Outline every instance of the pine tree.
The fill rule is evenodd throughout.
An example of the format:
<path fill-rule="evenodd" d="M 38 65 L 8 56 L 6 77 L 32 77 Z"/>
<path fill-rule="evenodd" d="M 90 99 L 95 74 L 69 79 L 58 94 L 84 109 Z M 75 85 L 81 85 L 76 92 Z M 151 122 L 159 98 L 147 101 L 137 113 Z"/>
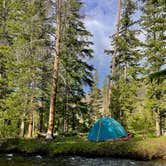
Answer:
<path fill-rule="evenodd" d="M 59 66 L 60 52 L 60 48 L 61 32 L 61 14 L 62 2 L 61 0 L 57 0 L 56 13 L 57 11 L 56 18 L 56 37 L 55 52 L 54 59 L 53 74 L 52 89 L 50 101 L 50 108 L 49 121 L 47 134 L 46 138 L 48 139 L 52 139 L 53 137 L 54 128 L 55 112 L 56 103 L 57 91 L 58 80 Z"/>
<path fill-rule="evenodd" d="M 98 74 L 97 70 L 96 70 L 93 77 L 93 83 L 90 94 L 89 95 L 89 101 L 91 112 L 91 116 L 90 114 L 92 121 L 92 123 L 101 117 L 102 114 L 104 114 L 103 105 L 103 99 L 102 92 L 98 87 Z"/>
<path fill-rule="evenodd" d="M 10 62 L 10 57 L 13 44 L 14 43 L 19 31 L 21 14 L 19 11 L 21 11 L 21 5 L 19 0 L 4 0 L 0 1 L 0 110 L 3 112 L 0 112 L 1 116 L 0 117 L 1 117 L 0 121 L 2 122 L 1 124 L 6 121 L 11 122 L 9 123 L 3 123 L 6 125 L 2 125 L 0 131 L 1 129 L 1 135 L 6 136 L 16 136 L 16 131 L 13 130 L 17 130 L 17 121 L 15 121 L 15 118 L 16 112 L 13 108 L 13 112 L 9 114 L 8 111 L 8 103 L 7 99 L 9 94 L 11 94 L 13 90 L 10 86 L 8 75 L 8 69 Z"/>
<path fill-rule="evenodd" d="M 43 66 L 48 66 L 50 54 L 49 48 L 48 47 L 50 39 L 48 37 L 48 19 L 46 22 L 46 11 L 42 10 L 44 7 L 40 6 L 45 4 L 45 2 L 41 2 L 37 0 L 33 1 L 12 1 L 11 6 L 12 10 L 19 14 L 14 20 L 11 16 L 7 23 L 10 23 L 10 27 L 13 34 L 11 37 L 11 49 L 7 52 L 6 71 L 6 79 L 8 82 L 8 88 L 10 91 L 7 96 L 4 103 L 5 107 L 7 107 L 6 114 L 14 116 L 15 117 L 10 117 L 17 125 L 20 124 L 20 136 L 23 137 L 25 132 L 25 121 L 29 121 L 29 136 L 32 137 L 32 133 L 34 129 L 34 122 L 37 118 L 36 117 L 36 111 L 38 111 L 40 104 L 41 94 L 47 93 L 41 88 L 41 84 L 45 84 L 44 83 L 42 79 L 44 77 L 43 72 Z M 47 76 L 47 83 L 49 79 Z M 41 11 L 38 12 L 40 7 Z"/>
<path fill-rule="evenodd" d="M 117 46 L 116 44 L 118 43 L 115 43 L 114 50 L 112 51 L 106 50 L 105 52 L 109 54 L 112 53 L 112 57 L 111 70 L 111 77 L 109 83 L 109 87 L 108 91 L 109 91 L 107 99 L 108 103 L 107 101 L 106 115 L 107 114 L 111 115 L 110 108 L 112 103 L 112 99 L 113 83 L 115 78 L 113 77 L 115 77 L 116 63 Z M 120 25 L 121 9 L 121 0 L 118 0 L 117 19 L 117 31 L 115 35 L 115 40 L 117 40 L 119 36 Z"/>
<path fill-rule="evenodd" d="M 13 0 L 15 1 L 9 0 L 3 0 L 1 1 L 0 2 L 0 107 L 3 111 L 4 110 L 6 109 L 5 102 L 6 97 L 10 90 L 8 87 L 7 73 L 7 65 L 8 57 L 7 57 L 11 49 L 11 45 L 13 44 L 13 39 L 17 36 L 18 32 L 19 22 L 20 15 L 18 11 L 20 10 L 20 7 L 19 0 Z"/>
<path fill-rule="evenodd" d="M 68 129 L 71 125 L 73 129 L 75 129 L 80 120 L 84 117 L 85 111 L 87 109 L 86 104 L 82 103 L 82 99 L 84 95 L 83 85 L 87 84 L 88 85 L 92 85 L 92 76 L 91 72 L 93 67 L 86 62 L 85 63 L 85 59 L 92 57 L 93 50 L 88 47 L 93 43 L 88 40 L 88 37 L 92 35 L 86 30 L 84 25 L 82 21 L 83 16 L 80 15 L 80 9 L 82 5 L 81 1 L 73 0 L 68 0 L 64 5 L 65 17 L 62 18 L 62 22 L 64 26 L 62 32 L 62 43 L 63 47 L 61 48 L 62 52 L 61 58 L 60 69 L 58 94 L 61 94 L 59 99 L 62 99 L 62 106 L 65 102 L 65 108 L 60 107 L 62 111 L 61 113 L 63 118 L 64 126 L 68 126 Z"/>
<path fill-rule="evenodd" d="M 118 36 L 115 35 L 113 42 L 114 47 L 116 51 L 116 55 L 113 59 L 115 62 L 113 82 L 114 82 L 114 86 L 112 90 L 112 97 L 111 102 L 112 100 L 111 109 L 112 115 L 117 119 L 121 120 L 124 125 L 126 125 L 127 112 L 131 112 L 135 108 L 131 106 L 134 104 L 134 96 L 131 94 L 136 94 L 136 85 L 134 89 L 134 85 L 135 83 L 134 79 L 136 79 L 139 71 L 139 61 L 141 58 L 138 47 L 140 43 L 136 36 L 139 31 L 133 27 L 135 21 L 133 20 L 133 16 L 135 13 L 136 9 L 136 5 L 134 1 L 130 0 L 129 1 L 125 0 L 126 1 L 121 2 L 121 16 L 119 28 L 119 32 Z M 106 51 L 109 53 L 113 53 L 113 51 Z"/>
<path fill-rule="evenodd" d="M 84 25 L 82 21 L 82 17 L 79 12 L 82 5 L 81 1 L 74 0 L 70 0 L 66 1 L 63 1 L 63 5 L 61 11 L 61 24 L 64 26 L 61 30 L 61 41 L 59 63 L 59 77 L 57 93 L 57 117 L 62 117 L 63 125 L 63 129 L 65 133 L 71 125 L 74 131 L 79 116 L 82 116 L 81 109 L 81 100 L 84 94 L 83 87 L 84 84 L 91 84 L 92 80 L 91 79 L 91 71 L 93 68 L 85 62 L 85 58 L 91 58 L 93 51 L 88 48 L 92 43 L 87 40 L 87 36 L 88 37 L 92 35 L 86 30 Z M 56 123 L 59 123 L 59 119 L 55 118 Z"/>
<path fill-rule="evenodd" d="M 108 111 L 107 113 L 108 109 L 108 105 L 110 108 L 109 104 L 110 106 L 109 102 L 110 98 L 109 97 L 109 92 L 108 94 L 109 90 L 109 77 L 108 76 L 106 77 L 105 78 L 103 82 L 102 92 L 103 102 L 104 114 L 107 115 L 108 115 Z M 112 93 L 112 88 L 111 90 L 111 95 Z"/>
<path fill-rule="evenodd" d="M 147 73 L 153 73 L 158 72 L 162 69 L 161 68 L 165 63 L 165 58 L 166 60 L 165 53 L 165 36 L 164 31 L 165 33 L 165 27 L 164 25 L 166 20 L 165 19 L 165 1 L 161 0 L 157 0 L 155 1 L 144 1 L 144 6 L 142 20 L 142 26 L 144 29 L 146 33 L 145 50 L 145 54 L 147 58 Z M 159 136 L 162 134 L 162 122 L 165 117 L 163 117 L 163 112 L 165 112 L 165 105 L 164 107 L 163 102 L 165 99 L 165 81 L 161 82 L 156 81 L 152 81 L 148 86 L 147 93 L 148 100 L 147 105 L 148 108 L 154 112 L 156 124 L 156 135 Z"/>

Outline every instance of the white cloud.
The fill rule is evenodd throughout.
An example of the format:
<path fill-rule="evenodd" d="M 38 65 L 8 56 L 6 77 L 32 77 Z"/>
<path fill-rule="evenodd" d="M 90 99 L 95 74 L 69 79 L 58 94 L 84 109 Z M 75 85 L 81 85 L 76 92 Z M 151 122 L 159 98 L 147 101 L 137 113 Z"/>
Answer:
<path fill-rule="evenodd" d="M 83 0 L 85 3 L 85 12 L 86 16 L 84 20 L 85 25 L 88 31 L 90 31 L 93 35 L 92 41 L 94 42 L 94 46 L 91 48 L 93 48 L 95 52 L 94 54 L 94 58 L 91 63 L 95 66 L 99 73 L 99 87 L 101 87 L 104 79 L 107 74 L 108 76 L 110 69 L 110 64 L 111 58 L 110 56 L 105 54 L 104 51 L 106 49 L 111 48 L 109 36 L 113 34 L 115 32 L 116 24 L 116 5 L 117 1 L 115 0 L 109 1 L 111 0 Z"/>

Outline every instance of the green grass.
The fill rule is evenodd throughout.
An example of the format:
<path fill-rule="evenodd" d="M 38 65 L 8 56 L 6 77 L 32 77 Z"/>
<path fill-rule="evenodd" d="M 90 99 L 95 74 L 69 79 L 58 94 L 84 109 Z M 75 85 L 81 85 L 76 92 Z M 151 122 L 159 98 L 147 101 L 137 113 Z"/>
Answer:
<path fill-rule="evenodd" d="M 142 160 L 161 159 L 166 157 L 166 137 L 156 138 L 148 138 L 144 140 L 139 139 L 135 138 L 129 141 L 113 142 L 103 142 L 95 143 L 87 141 L 86 140 L 85 138 L 76 136 L 74 137 L 58 137 L 52 141 L 48 141 L 44 139 L 16 139 L 0 140 L 1 144 L 0 151 L 2 153 L 6 153 L 10 152 L 15 153 L 38 154 L 42 154 L 54 156 L 61 155 L 77 155 L 89 157 L 116 157 L 129 158 L 133 159 Z"/>

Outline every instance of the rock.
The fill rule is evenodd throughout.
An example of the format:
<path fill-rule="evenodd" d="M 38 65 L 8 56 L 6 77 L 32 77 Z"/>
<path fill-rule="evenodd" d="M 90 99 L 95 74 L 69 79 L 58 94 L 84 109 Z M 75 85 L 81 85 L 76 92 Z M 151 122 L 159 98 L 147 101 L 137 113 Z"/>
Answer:
<path fill-rule="evenodd" d="M 9 159 L 9 161 L 13 159 L 11 158 L 7 158 L 8 161 Z"/>
<path fill-rule="evenodd" d="M 57 132 L 52 135 L 57 136 L 58 136 L 58 133 Z"/>
<path fill-rule="evenodd" d="M 6 154 L 6 156 L 11 157 L 13 157 L 13 154 Z"/>
<path fill-rule="evenodd" d="M 36 158 L 41 159 L 42 159 L 42 156 L 38 155 L 37 154 Z"/>
<path fill-rule="evenodd" d="M 130 160 L 130 164 L 135 165 L 135 162 L 131 161 Z"/>

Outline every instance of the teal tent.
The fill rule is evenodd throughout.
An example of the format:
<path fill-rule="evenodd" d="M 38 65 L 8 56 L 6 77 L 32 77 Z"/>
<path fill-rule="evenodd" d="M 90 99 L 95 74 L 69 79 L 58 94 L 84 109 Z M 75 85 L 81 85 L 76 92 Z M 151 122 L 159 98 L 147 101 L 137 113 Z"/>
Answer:
<path fill-rule="evenodd" d="M 88 140 L 91 141 L 96 141 L 94 142 L 102 141 L 110 139 L 115 139 L 127 136 L 128 135 L 124 128 L 114 119 L 109 117 L 104 117 L 102 118 L 96 122 L 90 130 L 88 137 Z"/>

